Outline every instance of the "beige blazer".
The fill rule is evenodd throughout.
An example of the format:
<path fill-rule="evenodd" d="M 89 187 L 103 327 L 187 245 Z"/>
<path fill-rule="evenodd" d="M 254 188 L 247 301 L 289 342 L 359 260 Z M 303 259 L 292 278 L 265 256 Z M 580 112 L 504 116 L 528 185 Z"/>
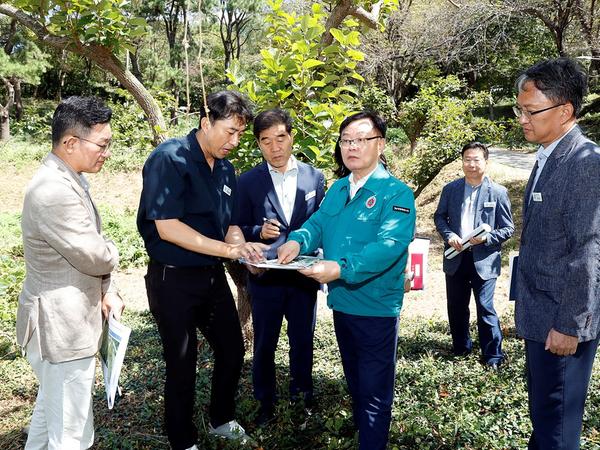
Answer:
<path fill-rule="evenodd" d="M 26 266 L 26 276 L 19 300 L 17 315 L 17 341 L 22 347 L 26 346 L 37 327 L 42 358 L 53 363 L 63 362 L 92 356 L 97 352 L 102 328 L 101 299 L 105 292 L 116 289 L 109 276 L 118 263 L 118 252 L 114 243 L 101 235 L 101 227 L 99 215 L 87 191 L 87 180 L 75 172 L 57 156 L 50 152 L 28 186 L 25 196 L 21 222 Z"/>

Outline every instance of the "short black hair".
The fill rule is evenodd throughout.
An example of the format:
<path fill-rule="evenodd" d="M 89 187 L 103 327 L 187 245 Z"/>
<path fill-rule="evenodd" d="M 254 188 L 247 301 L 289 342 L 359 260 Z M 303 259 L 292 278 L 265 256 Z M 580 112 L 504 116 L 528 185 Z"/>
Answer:
<path fill-rule="evenodd" d="M 209 118 L 212 124 L 218 120 L 222 120 L 227 119 L 233 116 L 238 116 L 247 123 L 251 122 L 253 118 L 252 108 L 250 102 L 239 92 L 231 90 L 226 90 L 209 94 L 207 98 L 207 104 L 209 111 Z M 207 115 L 203 104 L 200 111 L 200 121 Z"/>
<path fill-rule="evenodd" d="M 339 136 L 335 146 L 334 157 L 337 167 L 334 171 L 334 174 L 340 178 L 344 177 L 350 174 L 351 171 L 344 165 L 341 153 L 340 140 L 343 130 L 353 122 L 363 119 L 370 119 L 376 129 L 380 132 L 381 136 L 385 138 L 387 127 L 385 120 L 379 116 L 376 112 L 369 110 L 365 110 L 354 114 L 344 119 L 340 125 L 339 130 Z M 387 168 L 387 162 L 385 156 L 381 153 L 380 158 L 381 163 Z"/>
<path fill-rule="evenodd" d="M 573 60 L 569 58 L 560 58 L 542 61 L 527 69 L 519 76 L 516 82 L 516 87 L 518 92 L 522 91 L 526 83 L 530 82 L 548 98 L 557 104 L 570 102 L 573 106 L 575 118 L 579 115 L 582 107 L 583 99 L 587 92 L 587 76 L 581 67 Z"/>
<path fill-rule="evenodd" d="M 461 157 L 464 157 L 464 153 L 468 150 L 472 150 L 477 149 L 482 151 L 485 160 L 488 160 L 489 155 L 489 151 L 487 146 L 486 145 L 482 143 L 477 141 L 473 141 L 468 143 L 464 145 L 461 151 Z"/>
<path fill-rule="evenodd" d="M 260 113 L 254 118 L 253 129 L 254 135 L 258 141 L 261 132 L 275 125 L 284 124 L 286 128 L 287 133 L 291 135 L 292 127 L 292 118 L 285 110 L 278 108 L 267 110 Z"/>
<path fill-rule="evenodd" d="M 104 124 L 110 122 L 112 115 L 112 111 L 100 98 L 94 97 L 88 97 L 72 96 L 59 103 L 54 113 L 52 123 L 52 139 L 53 147 L 57 147 L 65 135 L 72 132 L 83 137 L 87 136 L 90 132 L 92 127 L 98 124 Z"/>

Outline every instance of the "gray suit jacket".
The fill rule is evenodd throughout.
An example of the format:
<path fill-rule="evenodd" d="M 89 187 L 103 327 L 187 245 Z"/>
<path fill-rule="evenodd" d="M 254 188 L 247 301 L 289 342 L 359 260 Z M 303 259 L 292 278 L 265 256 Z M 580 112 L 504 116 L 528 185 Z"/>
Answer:
<path fill-rule="evenodd" d="M 94 355 L 97 351 L 102 328 L 101 299 L 104 293 L 115 288 L 110 279 L 110 274 L 118 262 L 118 252 L 116 246 L 100 234 L 100 219 L 94 205 L 78 175 L 57 156 L 50 152 L 28 186 L 25 196 L 21 222 L 26 266 L 26 276 L 19 300 L 17 315 L 17 339 L 22 348 L 26 346 L 37 327 L 42 358 L 53 363 L 64 362 Z"/>
<path fill-rule="evenodd" d="M 598 335 L 600 324 L 600 148 L 583 135 L 577 126 L 564 137 L 553 151 L 545 165 L 535 188 L 535 192 L 541 194 L 541 201 L 529 200 L 537 165 L 535 165 L 526 188 L 523 212 L 523 229 L 521 238 L 517 279 L 517 296 L 515 310 L 515 320 L 517 333 L 524 338 L 544 343 L 551 328 L 565 334 L 578 337 L 581 343 L 593 339 Z"/>
<path fill-rule="evenodd" d="M 491 226 L 491 230 L 487 242 L 472 247 L 473 258 L 478 275 L 484 280 L 495 278 L 499 276 L 501 268 L 501 261 L 500 252 L 502 243 L 511 237 L 514 231 L 510 201 L 506 188 L 492 181 L 486 176 L 483 180 L 475 207 L 475 228 L 485 223 Z M 464 195 L 465 179 L 461 178 L 446 185 L 442 191 L 437 209 L 434 214 L 434 221 L 438 232 L 445 241 L 445 249 L 449 248 L 448 241 L 453 234 L 460 236 L 461 226 L 461 209 Z M 452 259 L 443 258 L 443 271 L 450 275 L 455 274 L 462 260 L 463 252 Z"/>

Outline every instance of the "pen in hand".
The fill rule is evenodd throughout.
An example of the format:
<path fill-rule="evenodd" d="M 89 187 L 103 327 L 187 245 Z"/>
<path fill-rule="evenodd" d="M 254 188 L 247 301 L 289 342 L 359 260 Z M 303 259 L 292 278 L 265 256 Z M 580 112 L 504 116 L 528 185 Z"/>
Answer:
<path fill-rule="evenodd" d="M 277 238 L 280 234 L 280 223 L 275 219 L 270 219 L 263 216 L 263 224 L 260 233 L 260 239 L 272 239 Z"/>

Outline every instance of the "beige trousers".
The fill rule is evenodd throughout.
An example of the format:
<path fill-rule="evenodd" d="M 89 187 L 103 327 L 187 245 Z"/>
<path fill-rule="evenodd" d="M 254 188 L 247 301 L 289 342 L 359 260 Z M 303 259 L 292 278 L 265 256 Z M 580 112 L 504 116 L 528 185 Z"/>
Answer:
<path fill-rule="evenodd" d="M 95 374 L 95 356 L 61 363 L 54 364 L 41 359 L 37 329 L 32 336 L 26 347 L 27 358 L 39 382 L 39 387 L 25 448 L 27 450 L 47 449 L 52 450 L 78 450 L 87 449 L 93 445 L 94 437 L 94 430 L 92 404 L 92 391 Z"/>

